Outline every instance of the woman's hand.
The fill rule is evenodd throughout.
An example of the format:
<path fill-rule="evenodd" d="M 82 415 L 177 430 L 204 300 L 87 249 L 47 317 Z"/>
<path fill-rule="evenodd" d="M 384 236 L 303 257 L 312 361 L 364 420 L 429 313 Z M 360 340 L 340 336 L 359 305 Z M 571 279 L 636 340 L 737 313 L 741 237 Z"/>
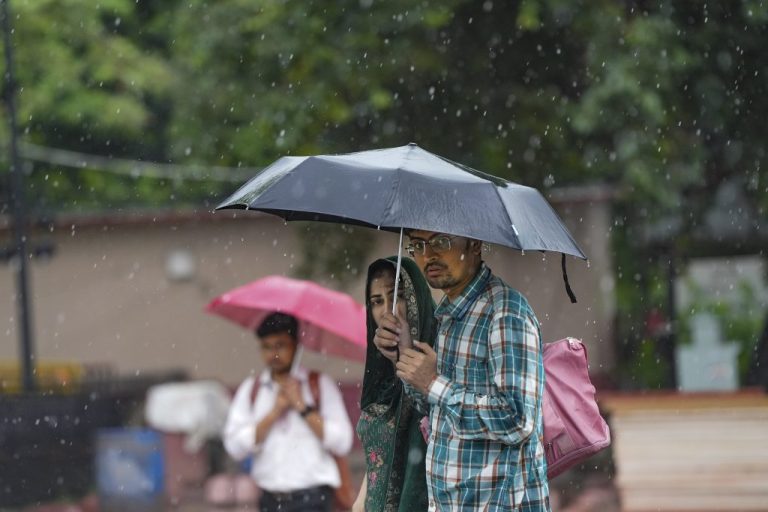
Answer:
<path fill-rule="evenodd" d="M 401 317 L 396 317 L 390 313 L 385 313 L 382 317 L 380 321 L 373 340 L 374 344 L 385 357 L 396 364 L 400 354 L 406 350 L 413 348 L 413 341 L 410 334 L 410 328 L 405 318 Z"/>
<path fill-rule="evenodd" d="M 399 335 L 399 342 L 398 344 L 399 354 L 402 354 L 405 350 L 413 348 L 413 341 L 410 332 L 410 327 L 406 319 L 398 316 L 398 320 L 401 331 Z"/>
<path fill-rule="evenodd" d="M 382 355 L 395 364 L 398 358 L 398 348 L 400 341 L 400 322 L 392 313 L 385 313 L 382 317 L 376 330 L 373 342 Z"/>

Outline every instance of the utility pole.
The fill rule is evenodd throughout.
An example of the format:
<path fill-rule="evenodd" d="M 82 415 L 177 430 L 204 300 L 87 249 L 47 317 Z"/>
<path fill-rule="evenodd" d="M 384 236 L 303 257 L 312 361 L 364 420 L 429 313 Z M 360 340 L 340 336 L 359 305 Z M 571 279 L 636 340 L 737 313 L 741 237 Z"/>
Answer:
<path fill-rule="evenodd" d="M 31 392 L 35 390 L 34 365 L 34 356 L 28 288 L 28 279 L 27 216 L 23 170 L 20 164 L 18 149 L 18 136 L 15 105 L 16 85 L 14 71 L 13 51 L 11 39 L 12 32 L 9 0 L 0 0 L 5 56 L 5 101 L 8 114 L 10 129 L 9 135 L 10 139 L 9 201 L 11 206 L 16 262 L 16 269 L 18 321 L 17 327 L 20 337 L 20 354 L 22 374 L 22 384 L 24 392 Z"/>

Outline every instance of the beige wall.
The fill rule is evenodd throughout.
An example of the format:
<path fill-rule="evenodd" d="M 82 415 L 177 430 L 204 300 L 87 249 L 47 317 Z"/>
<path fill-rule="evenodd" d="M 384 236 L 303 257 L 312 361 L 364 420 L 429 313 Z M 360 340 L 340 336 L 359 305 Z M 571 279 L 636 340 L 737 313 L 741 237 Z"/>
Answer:
<path fill-rule="evenodd" d="M 39 361 L 72 361 L 86 363 L 110 363 L 123 373 L 184 367 L 196 378 L 214 377 L 233 385 L 254 368 L 259 368 L 258 350 L 252 335 L 225 321 L 202 312 L 209 299 L 233 287 L 269 274 L 291 275 L 300 258 L 294 229 L 275 217 L 241 212 L 236 220 L 229 219 L 229 214 L 218 213 L 215 221 L 208 218 L 142 221 L 60 227 L 55 230 L 56 255 L 49 261 L 33 261 L 31 275 L 35 352 Z M 612 368 L 613 357 L 611 323 L 613 311 L 611 264 L 607 238 L 609 217 L 603 204 L 575 203 L 562 211 L 575 235 L 592 260 L 589 268 L 581 260 L 569 259 L 569 276 L 580 303 L 571 306 L 563 289 L 559 255 L 524 254 L 493 247 L 486 257 L 492 269 L 528 295 L 542 323 L 546 341 L 569 335 L 580 337 L 589 343 L 593 370 Z M 10 264 L 0 266 L 0 360 L 14 362 L 18 357 L 14 276 Z M 193 280 L 185 282 L 169 281 L 166 272 L 167 255 L 179 249 L 188 250 L 197 264 Z M 345 381 L 361 378 L 362 365 L 308 355 L 306 365 L 320 367 Z M 379 232 L 372 255 L 385 256 L 396 252 L 397 236 Z M 347 291 L 362 302 L 363 287 L 362 278 Z"/>
<path fill-rule="evenodd" d="M 605 203 L 580 202 L 568 205 L 561 205 L 560 213 L 572 234 L 589 258 L 589 263 L 570 257 L 566 258 L 570 284 L 579 302 L 572 305 L 566 294 L 562 276 L 560 254 L 527 252 L 523 255 L 518 251 L 494 247 L 486 260 L 495 272 L 527 296 L 542 325 L 542 335 L 545 342 L 554 341 L 569 336 L 581 339 L 587 344 L 591 374 L 609 374 L 615 368 L 615 358 L 613 325 L 615 309 L 613 266 L 609 234 L 612 221 L 610 211 Z"/>

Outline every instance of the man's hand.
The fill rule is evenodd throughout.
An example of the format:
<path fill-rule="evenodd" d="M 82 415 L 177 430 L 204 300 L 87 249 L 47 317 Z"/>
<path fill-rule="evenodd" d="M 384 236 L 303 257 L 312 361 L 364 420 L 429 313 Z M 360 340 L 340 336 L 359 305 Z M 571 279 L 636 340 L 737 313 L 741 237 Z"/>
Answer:
<path fill-rule="evenodd" d="M 375 333 L 373 342 L 382 355 L 394 363 L 397 363 L 397 348 L 399 344 L 401 331 L 400 322 L 393 314 L 387 312 L 383 316 Z"/>
<path fill-rule="evenodd" d="M 290 402 L 284 391 L 280 389 L 276 397 L 275 403 L 273 408 L 274 412 L 278 417 L 291 408 Z"/>
<path fill-rule="evenodd" d="M 303 411 L 306 406 L 302 395 L 300 382 L 293 378 L 289 378 L 281 384 L 281 393 L 284 394 L 289 403 L 290 407 L 298 411 Z"/>
<path fill-rule="evenodd" d="M 428 394 L 429 387 L 437 375 L 437 356 L 435 351 L 426 343 L 414 341 L 415 349 L 408 349 L 404 351 L 396 365 L 396 375 L 424 395 Z"/>

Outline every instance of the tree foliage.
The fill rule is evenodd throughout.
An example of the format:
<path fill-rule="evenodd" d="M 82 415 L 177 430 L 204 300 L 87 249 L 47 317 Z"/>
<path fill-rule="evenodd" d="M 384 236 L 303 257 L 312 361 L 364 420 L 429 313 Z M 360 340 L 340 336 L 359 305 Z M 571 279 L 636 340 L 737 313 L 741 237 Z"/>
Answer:
<path fill-rule="evenodd" d="M 344 152 L 416 142 L 428 149 L 490 173 L 541 188 L 588 183 L 606 183 L 617 187 L 615 233 L 620 306 L 630 319 L 652 305 L 638 303 L 636 276 L 659 261 L 635 257 L 648 227 L 663 225 L 670 253 L 684 251 L 703 224 L 724 183 L 737 187 L 744 202 L 735 207 L 754 219 L 765 219 L 768 202 L 768 177 L 765 163 L 768 57 L 763 47 L 768 35 L 768 6 L 760 0 L 728 0 L 712 3 L 678 1 L 460 0 L 359 0 L 330 3 L 311 0 L 184 0 L 111 0 L 87 1 L 18 0 L 13 2 L 21 130 L 27 142 L 110 156 L 170 162 L 224 166 L 264 166 L 281 155 Z M 234 187 L 216 180 L 200 183 L 108 176 L 95 169 L 79 171 L 38 164 L 30 178 L 36 206 L 49 209 L 112 208 L 130 205 L 211 205 Z"/>
<path fill-rule="evenodd" d="M 491 173 L 541 187 L 599 181 L 616 184 L 650 214 L 678 210 L 733 176 L 741 179 L 755 208 L 766 207 L 762 114 L 766 111 L 764 88 L 767 61 L 761 46 L 765 39 L 768 8 L 758 1 L 732 1 L 709 5 L 686 2 L 571 2 L 560 0 L 410 2 L 365 0 L 333 4 L 292 0 L 239 0 L 170 2 L 117 0 L 60 3 L 47 0 L 13 2 L 20 114 L 25 140 L 98 154 L 190 163 L 261 166 L 282 155 L 354 150 L 413 142 Z"/>

